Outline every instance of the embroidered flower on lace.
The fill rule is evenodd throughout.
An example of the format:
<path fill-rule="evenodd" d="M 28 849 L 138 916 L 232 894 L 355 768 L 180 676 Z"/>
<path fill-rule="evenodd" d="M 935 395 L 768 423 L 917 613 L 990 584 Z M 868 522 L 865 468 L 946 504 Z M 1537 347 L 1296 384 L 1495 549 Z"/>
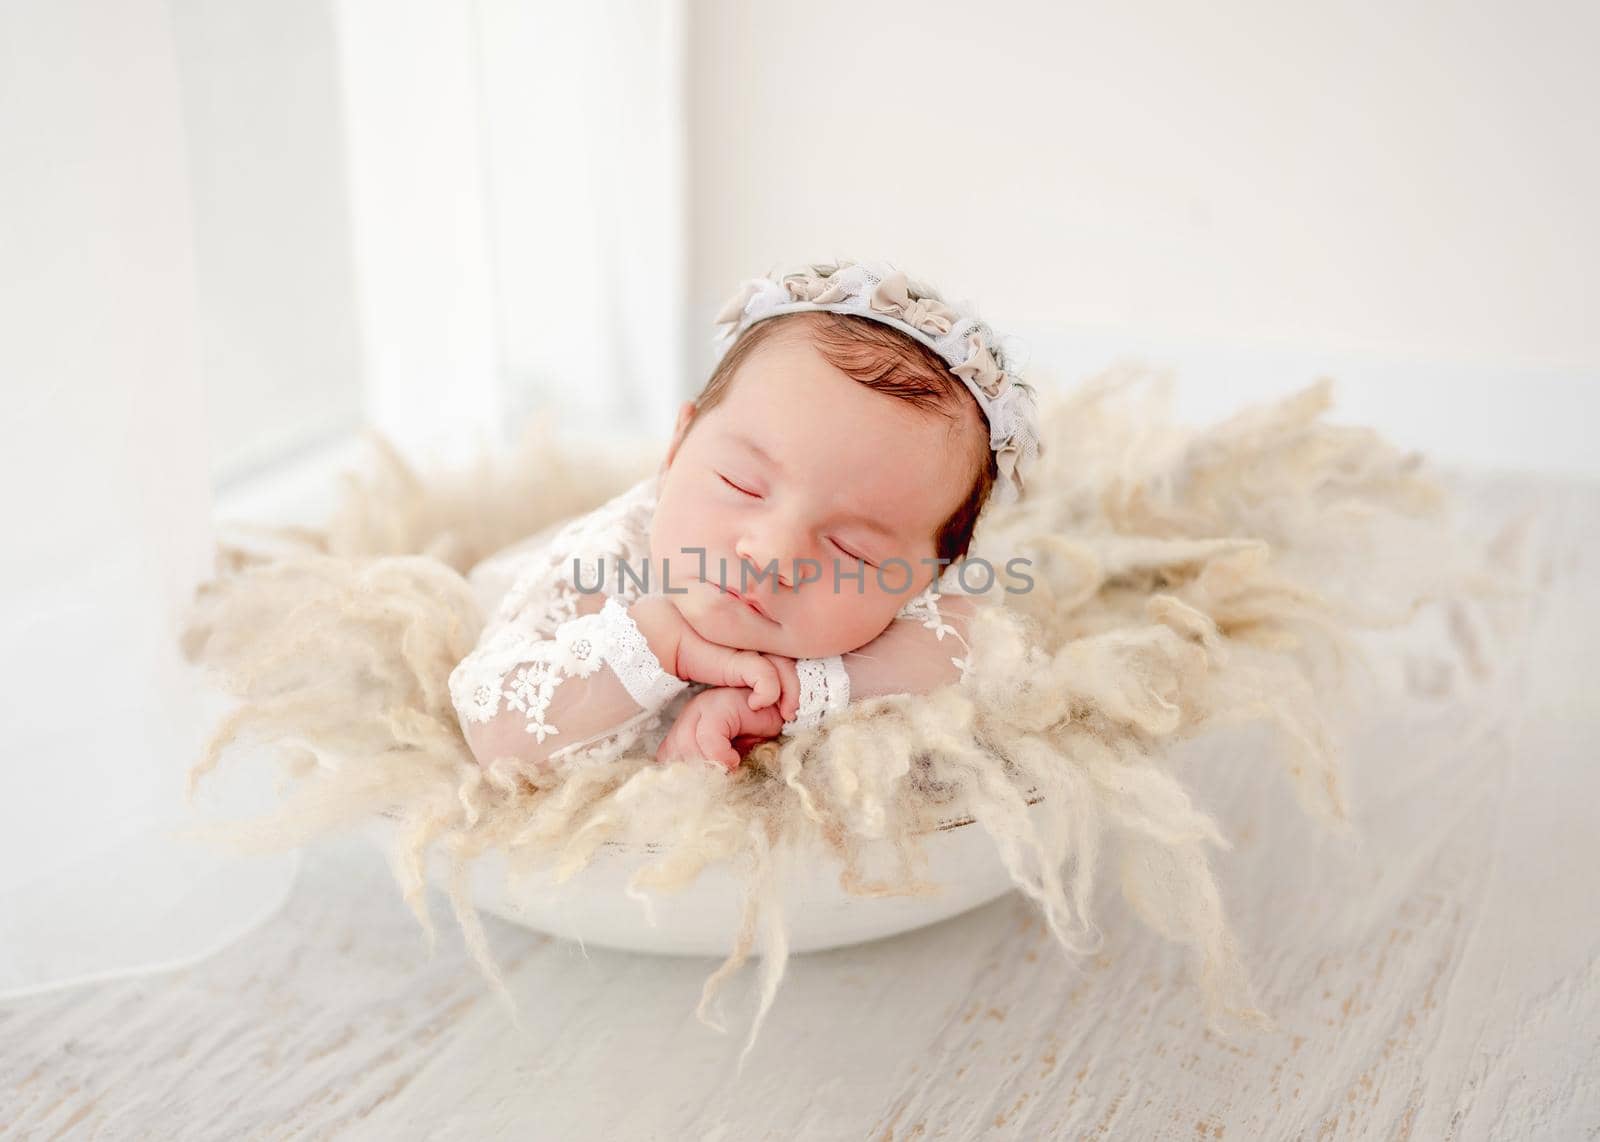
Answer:
<path fill-rule="evenodd" d="M 537 662 L 531 662 L 517 670 L 504 694 L 511 708 L 528 713 L 530 719 L 541 716 L 548 707 L 559 679 L 548 664 Z"/>
<path fill-rule="evenodd" d="M 591 615 L 578 619 L 570 620 L 557 628 L 555 640 L 556 665 L 569 676 L 587 677 L 597 670 L 603 661 L 605 634 L 605 621 L 598 615 Z"/>
<path fill-rule="evenodd" d="M 953 634 L 960 640 L 960 635 L 953 626 L 945 622 L 939 610 L 938 601 L 940 595 L 936 583 L 930 585 L 906 604 L 897 616 L 918 621 L 926 628 L 934 631 L 937 640 L 942 641 L 946 634 Z"/>
<path fill-rule="evenodd" d="M 535 741 L 542 744 L 546 737 L 560 733 L 557 727 L 545 721 L 542 716 L 530 712 L 524 731 L 535 737 Z"/>
<path fill-rule="evenodd" d="M 957 628 L 946 622 L 940 608 L 939 601 L 943 593 L 939 589 L 940 580 L 936 579 L 916 597 L 909 601 L 899 614 L 900 618 L 920 622 L 923 627 L 934 632 L 937 641 L 942 641 L 948 633 L 970 654 L 970 645 Z M 960 671 L 960 681 L 965 684 L 972 669 L 970 661 L 966 656 L 952 656 L 949 661 Z"/>
<path fill-rule="evenodd" d="M 449 685 L 453 702 L 467 720 L 479 723 L 489 722 L 500 710 L 505 688 L 505 673 L 526 657 L 521 651 L 526 641 L 515 628 L 507 628 L 496 633 L 458 664 L 450 675 Z"/>
<path fill-rule="evenodd" d="M 473 684 L 469 692 L 469 696 L 465 704 L 467 716 L 476 722 L 487 722 L 499 711 L 500 688 L 496 682 L 480 679 Z"/>

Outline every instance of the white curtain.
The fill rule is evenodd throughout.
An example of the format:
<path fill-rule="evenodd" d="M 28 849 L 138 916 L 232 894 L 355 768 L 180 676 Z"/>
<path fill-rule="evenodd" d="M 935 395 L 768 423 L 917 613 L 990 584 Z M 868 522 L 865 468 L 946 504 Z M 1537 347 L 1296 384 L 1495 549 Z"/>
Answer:
<path fill-rule="evenodd" d="M 178 611 L 209 561 L 209 509 L 205 415 L 198 370 L 190 204 L 170 15 L 162 0 L 4 0 L 0 15 L 0 374 L 8 404 L 0 469 L 6 536 L 0 579 L 0 747 L 5 750 L 5 796 L 0 797 L 0 995 L 13 996 L 67 983 L 188 962 L 231 940 L 277 909 L 288 889 L 295 865 L 291 858 L 234 858 L 173 838 L 173 830 L 192 820 L 182 801 L 182 773 L 194 756 L 207 703 L 177 653 L 174 636 Z M 240 786 L 212 808 L 230 814 L 253 806 L 258 791 Z"/>
<path fill-rule="evenodd" d="M 582 4 L 512 0 L 335 0 L 369 417 L 385 433 L 413 451 L 456 453 L 481 439 L 494 444 L 536 407 L 578 430 L 666 432 L 685 389 L 686 142 L 682 0 L 605 0 Z"/>
<path fill-rule="evenodd" d="M 687 152 L 684 7 L 681 0 L 602 0 L 580 4 L 478 0 L 476 41 L 480 72 L 488 220 L 493 243 L 500 350 L 512 413 L 544 407 L 568 425 L 666 436 L 677 404 L 686 396 Z M 709 340 L 709 320 L 697 323 Z"/>
<path fill-rule="evenodd" d="M 592 6 L 486 0 L 247 0 L 216 6 L 193 0 L 0 0 L 0 379 L 9 402 L 0 472 L 7 536 L 0 586 L 0 739 L 8 760 L 0 814 L 0 997 L 192 961 L 248 931 L 282 904 L 297 864 L 291 857 L 237 858 L 173 836 L 196 818 L 182 800 L 183 775 L 222 705 L 178 658 L 178 615 L 208 568 L 212 539 L 208 471 L 238 473 L 359 416 L 413 452 L 455 455 L 505 438 L 536 404 L 578 430 L 665 432 L 684 389 L 683 0 L 605 0 Z M 251 816 L 269 804 L 271 771 L 231 766 L 208 787 L 200 818 Z M 208 448 L 207 388 L 220 402 Z M 341 386 L 359 375 L 360 410 Z"/>

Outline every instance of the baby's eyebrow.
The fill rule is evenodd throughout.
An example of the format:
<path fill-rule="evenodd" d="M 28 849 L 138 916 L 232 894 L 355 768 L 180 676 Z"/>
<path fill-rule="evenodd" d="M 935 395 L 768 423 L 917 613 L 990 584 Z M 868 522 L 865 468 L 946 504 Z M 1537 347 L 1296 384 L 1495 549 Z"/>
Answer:
<path fill-rule="evenodd" d="M 886 539 L 895 539 L 897 534 L 895 530 L 869 515 L 853 513 L 848 513 L 843 516 L 844 521 L 872 532 Z"/>
<path fill-rule="evenodd" d="M 734 442 L 743 446 L 778 472 L 782 474 L 783 468 L 774 456 L 753 439 L 742 434 L 734 433 L 729 436 Z"/>

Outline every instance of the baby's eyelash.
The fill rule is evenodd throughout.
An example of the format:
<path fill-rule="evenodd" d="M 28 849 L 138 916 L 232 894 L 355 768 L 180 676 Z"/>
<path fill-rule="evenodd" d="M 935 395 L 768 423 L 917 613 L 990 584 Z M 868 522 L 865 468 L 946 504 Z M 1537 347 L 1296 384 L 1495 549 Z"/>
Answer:
<path fill-rule="evenodd" d="M 868 566 L 877 566 L 862 556 L 858 555 L 846 548 L 835 539 L 829 540 L 846 555 L 853 559 L 858 560 Z"/>
<path fill-rule="evenodd" d="M 836 540 L 830 537 L 830 542 L 848 557 L 859 561 L 868 566 L 876 567 L 876 565 L 866 558 L 851 551 Z M 735 483 L 719 472 L 717 476 L 724 484 L 746 496 L 754 498 L 759 498 L 758 494 L 742 487 Z"/>

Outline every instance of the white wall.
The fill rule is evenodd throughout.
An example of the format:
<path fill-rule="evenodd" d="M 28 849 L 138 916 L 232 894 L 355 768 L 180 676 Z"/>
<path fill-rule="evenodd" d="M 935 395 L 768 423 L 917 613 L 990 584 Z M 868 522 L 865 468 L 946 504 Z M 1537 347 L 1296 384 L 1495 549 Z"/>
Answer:
<path fill-rule="evenodd" d="M 1576 387 L 1600 377 L 1600 96 L 1592 56 L 1600 37 L 1600 6 L 1581 1 L 1420 5 L 1244 2 L 1205 6 L 1170 0 L 1098 5 L 934 0 L 911 7 L 824 0 L 798 5 L 711 0 L 694 6 L 690 35 L 694 235 L 691 301 L 707 333 L 714 308 L 742 277 L 794 260 L 881 255 L 973 302 L 995 323 L 1092 329 L 1103 342 L 1251 345 L 1491 367 L 1513 384 L 1531 375 L 1568 414 Z M 1412 422 L 1440 392 L 1430 383 L 1408 398 Z"/>
<path fill-rule="evenodd" d="M 544 4 L 439 0 L 173 0 L 195 209 L 202 348 L 219 472 L 233 472 L 365 417 L 408 445 L 489 435 L 542 399 L 565 421 L 664 431 L 674 402 L 710 368 L 709 316 L 743 276 L 792 260 L 850 254 L 885 256 L 973 301 L 1003 329 L 1037 331 L 1042 361 L 1076 376 L 1128 350 L 1180 367 L 1181 391 L 1202 416 L 1336 368 L 1350 412 L 1446 457 L 1600 472 L 1584 431 L 1600 371 L 1600 214 L 1600 95 L 1584 52 L 1600 38 L 1600 7 L 1573 1 L 1440 7 L 1237 3 L 1204 11 L 1172 0 L 1090 7 L 1042 3 L 875 5 L 610 0 L 575 11 Z M 1472 408 L 1453 414 L 1452 367 L 1462 369 Z"/>

